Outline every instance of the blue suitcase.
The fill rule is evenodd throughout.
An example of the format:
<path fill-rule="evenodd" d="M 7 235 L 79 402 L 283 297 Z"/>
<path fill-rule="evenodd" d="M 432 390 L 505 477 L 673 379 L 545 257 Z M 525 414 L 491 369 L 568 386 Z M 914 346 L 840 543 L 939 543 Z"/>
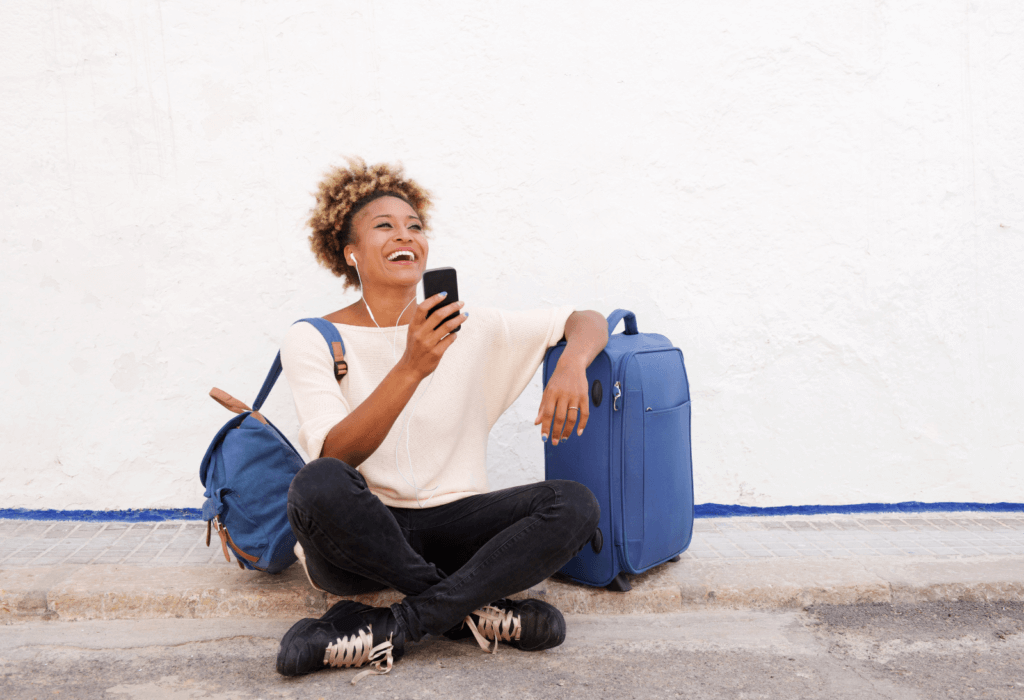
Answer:
<path fill-rule="evenodd" d="M 561 573 L 578 582 L 625 592 L 630 586 L 624 573 L 638 574 L 666 561 L 676 560 L 691 542 L 694 513 L 690 428 L 690 397 L 682 352 L 663 336 L 638 332 L 634 313 L 619 309 L 608 317 L 610 339 L 604 351 L 586 369 L 590 390 L 590 417 L 584 433 L 556 445 L 545 444 L 545 478 L 575 480 L 589 487 L 601 505 L 601 517 L 595 538 L 561 569 Z M 549 350 L 544 360 L 543 378 L 546 385 L 564 348 L 564 341 Z M 624 333 L 611 335 L 620 320 L 625 321 Z"/>

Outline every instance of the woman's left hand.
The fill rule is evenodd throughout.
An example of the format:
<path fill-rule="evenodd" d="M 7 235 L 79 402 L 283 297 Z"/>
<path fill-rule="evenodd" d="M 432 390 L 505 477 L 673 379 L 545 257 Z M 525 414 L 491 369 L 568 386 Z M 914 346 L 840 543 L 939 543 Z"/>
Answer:
<path fill-rule="evenodd" d="M 560 440 L 567 440 L 578 420 L 577 436 L 582 434 L 589 417 L 589 397 L 586 365 L 572 362 L 563 354 L 549 380 L 543 393 L 539 412 L 534 425 L 541 425 L 542 438 L 545 442 L 550 435 L 553 445 L 557 445 Z"/>

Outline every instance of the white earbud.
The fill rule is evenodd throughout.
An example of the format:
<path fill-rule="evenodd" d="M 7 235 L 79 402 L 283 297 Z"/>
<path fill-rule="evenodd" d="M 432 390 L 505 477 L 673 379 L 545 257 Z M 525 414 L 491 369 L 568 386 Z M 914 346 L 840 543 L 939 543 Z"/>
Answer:
<path fill-rule="evenodd" d="M 357 263 L 356 259 L 354 255 L 350 253 L 350 260 L 353 265 L 357 267 Z"/>

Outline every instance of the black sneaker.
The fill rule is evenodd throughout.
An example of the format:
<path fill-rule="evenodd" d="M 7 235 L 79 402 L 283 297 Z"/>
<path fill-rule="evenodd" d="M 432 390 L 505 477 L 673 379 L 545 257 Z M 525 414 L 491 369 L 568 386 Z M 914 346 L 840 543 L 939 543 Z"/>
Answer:
<path fill-rule="evenodd" d="M 369 663 L 372 667 L 356 675 L 352 680 L 353 684 L 368 674 L 384 674 L 389 672 L 393 664 L 403 656 L 405 635 L 390 608 L 376 608 L 348 600 L 343 600 L 335 604 L 320 620 L 309 618 L 303 619 L 293 625 L 282 639 L 277 660 L 277 671 L 284 676 L 302 675 L 328 667 L 361 667 Z"/>
<path fill-rule="evenodd" d="M 526 651 L 538 651 L 555 647 L 564 642 L 566 631 L 565 621 L 560 611 L 552 605 L 536 599 L 517 600 L 502 599 L 476 610 L 465 618 L 462 624 L 446 633 L 449 638 L 458 639 L 474 636 L 482 649 L 495 654 L 499 641 L 505 642 L 516 648 Z M 488 644 L 493 641 L 493 647 Z"/>

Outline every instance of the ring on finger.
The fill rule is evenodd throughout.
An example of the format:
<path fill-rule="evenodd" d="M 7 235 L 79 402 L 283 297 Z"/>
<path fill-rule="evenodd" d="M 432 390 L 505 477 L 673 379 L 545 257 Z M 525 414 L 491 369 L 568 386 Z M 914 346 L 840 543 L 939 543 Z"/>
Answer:
<path fill-rule="evenodd" d="M 569 410 L 577 410 L 578 412 L 579 408 L 577 407 L 573 407 L 571 406 L 567 408 L 567 412 Z"/>

